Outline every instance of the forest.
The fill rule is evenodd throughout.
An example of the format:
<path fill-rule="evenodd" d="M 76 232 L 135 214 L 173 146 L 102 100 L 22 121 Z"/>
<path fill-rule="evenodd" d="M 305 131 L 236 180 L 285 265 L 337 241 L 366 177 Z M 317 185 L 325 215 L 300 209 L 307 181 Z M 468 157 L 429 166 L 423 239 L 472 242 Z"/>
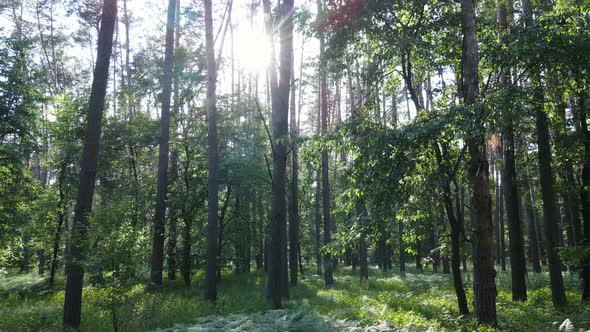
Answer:
<path fill-rule="evenodd" d="M 590 331 L 590 0 L 0 0 L 0 331 L 564 331 Z"/>

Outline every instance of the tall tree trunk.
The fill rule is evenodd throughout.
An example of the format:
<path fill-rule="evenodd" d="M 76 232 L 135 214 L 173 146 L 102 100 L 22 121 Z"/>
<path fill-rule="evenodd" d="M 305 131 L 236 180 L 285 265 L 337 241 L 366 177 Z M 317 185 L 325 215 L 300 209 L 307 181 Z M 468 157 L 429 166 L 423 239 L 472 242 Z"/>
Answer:
<path fill-rule="evenodd" d="M 177 238 L 178 207 L 175 207 L 170 216 L 170 228 L 167 252 L 168 270 L 168 276 L 169 280 L 176 280 Z M 173 86 L 174 98 L 172 118 L 174 120 L 178 116 L 180 107 L 179 82 L 178 75 L 174 69 L 173 82 Z M 176 0 L 175 21 L 175 28 L 174 48 L 178 49 L 180 45 L 179 41 L 180 33 L 180 0 Z M 178 159 L 176 153 L 173 151 L 170 157 L 171 169 L 171 182 L 178 178 Z M 177 127 L 175 123 L 173 127 Z M 174 62 L 176 63 L 176 57 Z"/>
<path fill-rule="evenodd" d="M 524 238 L 520 216 L 519 197 L 516 179 L 516 172 L 514 152 L 514 135 L 512 125 L 510 124 L 504 128 L 504 170 L 502 179 L 506 204 L 509 238 L 510 261 L 512 280 L 512 299 L 515 301 L 527 301 L 526 274 L 526 262 L 524 246 Z"/>
<path fill-rule="evenodd" d="M 290 124 L 292 151 L 291 165 L 292 177 L 291 175 L 290 199 L 289 222 L 290 251 L 289 252 L 290 278 L 290 285 L 294 286 L 297 285 L 298 277 L 298 268 L 299 238 L 299 219 L 298 196 L 298 171 L 299 167 L 298 162 L 298 137 L 295 104 L 295 94 L 296 88 L 294 74 L 294 58 L 292 55 L 292 64 L 291 79 L 292 89 L 290 97 Z"/>
<path fill-rule="evenodd" d="M 283 15 L 279 29 L 280 45 L 278 86 L 271 86 L 273 157 L 270 238 L 270 263 L 268 277 L 268 293 L 271 304 L 274 308 L 281 308 L 281 298 L 288 296 L 288 281 L 286 239 L 286 170 L 288 127 L 288 119 L 290 87 L 291 82 L 293 43 L 293 19 L 292 14 L 293 0 L 284 0 L 282 4 Z M 270 72 L 275 72 L 276 68 L 271 65 Z"/>
<path fill-rule="evenodd" d="M 217 295 L 217 253 L 218 217 L 218 179 L 217 175 L 218 167 L 218 150 L 217 127 L 216 92 L 216 70 L 214 50 L 212 8 L 211 0 L 204 0 L 207 59 L 207 112 L 208 134 L 208 146 L 207 150 L 208 158 L 208 210 L 207 233 L 206 260 L 205 293 L 205 299 L 210 302 L 215 302 Z"/>
<path fill-rule="evenodd" d="M 558 224 L 555 200 L 554 183 L 551 162 L 551 153 L 548 118 L 544 110 L 544 94 L 540 75 L 539 68 L 533 68 L 532 78 L 533 92 L 533 106 L 535 110 L 535 118 L 537 134 L 538 158 L 542 199 L 543 203 L 545 237 L 547 252 L 547 257 L 550 273 L 550 284 L 553 304 L 557 306 L 566 304 L 566 298 L 561 269 L 561 260 L 557 252 L 556 247 L 558 239 Z M 522 0 L 523 16 L 527 25 L 532 24 L 533 16 L 531 4 L 528 0 Z"/>
<path fill-rule="evenodd" d="M 324 245 L 328 245 L 331 241 L 331 219 L 330 194 L 328 154 L 327 150 L 323 149 L 321 153 L 322 192 L 324 232 Z M 328 117 L 328 103 L 327 96 L 328 92 L 327 79 L 327 60 L 324 54 L 325 43 L 323 33 L 320 33 L 320 51 L 319 55 L 320 59 L 319 71 L 320 79 L 320 96 L 321 130 L 322 136 L 327 135 Z M 333 263 L 330 252 L 324 252 L 324 277 L 325 285 L 330 287 L 334 282 L 332 268 Z M 321 0 L 317 0 L 318 15 L 323 12 Z"/>
<path fill-rule="evenodd" d="M 163 78 L 162 85 L 162 104 L 160 120 L 159 159 L 155 218 L 153 230 L 153 235 L 150 278 L 150 287 L 160 287 L 162 284 L 162 275 L 164 256 L 165 222 L 166 212 L 166 197 L 168 189 L 169 140 L 170 122 L 170 111 L 173 69 L 174 55 L 174 28 L 175 22 L 176 0 L 169 0 L 167 19 Z"/>
<path fill-rule="evenodd" d="M 587 114 L 588 114 L 585 90 L 581 87 L 580 91 L 582 91 L 579 97 L 578 113 L 579 127 L 582 137 L 584 148 L 584 152 L 582 174 L 582 186 L 581 195 L 582 207 L 583 227 L 584 243 L 586 246 L 590 245 L 590 131 L 588 130 L 587 119 Z M 586 302 L 590 301 L 590 255 L 587 255 L 584 259 L 583 263 L 582 278 L 582 301 Z"/>
<path fill-rule="evenodd" d="M 506 212 L 508 225 L 510 258 L 512 287 L 512 297 L 513 301 L 527 301 L 526 278 L 526 262 L 524 246 L 524 238 L 522 228 L 522 223 L 520 217 L 519 195 L 518 190 L 515 159 L 515 145 L 513 113 L 511 109 L 506 108 L 502 110 L 505 123 L 502 136 L 503 142 L 503 152 L 504 166 L 502 174 L 502 184 L 504 197 L 506 205 Z M 497 16 L 500 29 L 500 42 L 506 45 L 506 35 L 508 32 L 508 19 L 509 11 L 512 12 L 512 1 L 503 0 L 499 0 L 497 7 Z M 510 71 L 508 67 L 507 73 L 503 73 L 502 78 L 502 83 L 507 90 L 511 86 Z"/>
<path fill-rule="evenodd" d="M 564 305 L 566 301 L 565 291 L 561 271 L 561 260 L 557 252 L 559 226 L 558 228 L 558 218 L 555 201 L 554 183 L 551 162 L 551 156 L 549 136 L 549 128 L 547 115 L 543 109 L 543 94 L 542 87 L 538 85 L 541 80 L 535 79 L 537 86 L 534 88 L 533 97 L 535 104 L 535 112 L 537 133 L 538 157 L 543 208 L 545 236 L 548 262 L 550 273 L 550 283 L 551 287 L 553 304 L 557 306 Z"/>
<path fill-rule="evenodd" d="M 80 173 L 78 195 L 75 211 L 73 228 L 71 234 L 71 243 L 68 249 L 67 257 L 66 272 L 67 277 L 64 302 L 64 318 L 63 323 L 65 328 L 79 329 L 80 324 L 84 270 L 82 263 L 86 256 L 85 250 L 89 224 L 88 217 L 91 213 L 95 184 L 101 129 L 101 122 L 103 113 L 108 77 L 110 58 L 112 52 L 114 24 L 116 19 L 117 5 L 117 0 L 104 0 L 101 24 L 99 31 L 97 54 L 87 118 L 87 122 L 82 159 L 80 165 Z"/>
<path fill-rule="evenodd" d="M 472 222 L 473 234 L 472 238 L 474 250 L 473 254 L 474 266 L 474 303 L 475 313 L 479 323 L 496 325 L 496 293 L 495 279 L 496 273 L 493 260 L 493 227 L 491 215 L 491 203 L 489 188 L 489 172 L 486 149 L 485 127 L 481 116 L 475 123 L 476 132 L 468 138 L 468 146 L 470 158 L 469 163 L 469 174 L 473 189 L 473 205 L 475 218 Z M 474 0 L 460 0 L 461 10 L 461 21 L 463 36 L 461 72 L 461 85 L 460 94 L 466 107 L 476 107 L 479 90 L 478 65 L 479 67 L 478 42 L 476 31 L 475 4 Z"/>

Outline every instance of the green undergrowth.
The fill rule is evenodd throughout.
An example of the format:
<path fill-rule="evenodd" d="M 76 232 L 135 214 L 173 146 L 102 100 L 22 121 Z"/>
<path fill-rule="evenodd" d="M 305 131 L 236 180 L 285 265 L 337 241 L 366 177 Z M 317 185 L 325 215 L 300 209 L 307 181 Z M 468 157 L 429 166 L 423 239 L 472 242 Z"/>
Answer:
<path fill-rule="evenodd" d="M 372 269 L 369 282 L 360 283 L 355 272 L 347 268 L 337 271 L 335 285 L 326 289 L 320 276 L 305 274 L 299 285 L 290 289 L 290 299 L 285 301 L 284 310 L 271 310 L 265 299 L 265 275 L 258 272 L 238 275 L 227 271 L 220 282 L 217 305 L 211 305 L 203 300 L 203 272 L 195 273 L 192 288 L 185 288 L 181 280 L 166 281 L 162 290 L 154 293 L 146 292 L 143 282 L 124 289 L 86 287 L 84 291 L 81 331 L 112 331 L 116 325 L 119 331 L 145 331 L 163 329 L 201 331 L 377 331 L 405 330 L 410 331 L 493 331 L 491 327 L 478 327 L 473 315 L 459 316 L 450 275 L 414 272 L 410 269 L 404 278 L 395 273 L 384 274 Z M 576 276 L 564 274 L 569 304 L 558 310 L 552 306 L 547 273 L 528 274 L 529 300 L 523 303 L 511 301 L 509 272 L 498 272 L 498 329 L 508 331 L 555 331 L 568 318 L 575 327 L 574 331 L 590 329 L 590 305 L 580 305 L 579 281 Z M 0 277 L 0 331 L 60 331 L 63 312 L 63 275 L 59 278 L 54 291 L 47 289 L 46 279 L 30 275 L 11 275 Z M 470 286 L 466 288 L 469 304 L 472 300 L 472 291 Z M 465 277 L 465 285 L 471 285 L 472 278 L 469 272 Z M 306 271 L 315 271 L 314 267 L 306 267 Z"/>

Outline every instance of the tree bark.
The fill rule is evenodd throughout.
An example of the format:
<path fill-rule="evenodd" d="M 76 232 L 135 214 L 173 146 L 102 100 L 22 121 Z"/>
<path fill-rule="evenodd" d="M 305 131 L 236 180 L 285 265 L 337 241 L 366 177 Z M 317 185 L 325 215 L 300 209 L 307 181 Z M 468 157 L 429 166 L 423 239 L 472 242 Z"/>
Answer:
<path fill-rule="evenodd" d="M 320 250 L 321 246 L 321 205 L 320 200 L 321 192 L 320 169 L 317 169 L 315 177 L 316 181 L 315 196 L 314 208 L 315 214 L 315 245 L 316 261 L 317 267 L 316 271 L 318 275 L 323 275 L 322 258 Z"/>
<path fill-rule="evenodd" d="M 176 280 L 177 258 L 177 239 L 178 207 L 174 207 L 170 217 L 170 231 L 167 250 L 168 272 L 168 280 Z M 173 89 L 174 97 L 172 118 L 175 119 L 179 112 L 180 106 L 179 83 L 179 78 L 175 69 L 173 72 Z M 180 45 L 179 42 L 180 32 L 180 0 L 176 0 L 175 21 L 175 31 L 174 48 L 178 49 Z M 171 182 L 178 178 L 178 159 L 176 154 L 173 151 L 170 157 L 171 169 Z M 128 61 L 128 51 L 127 54 L 127 68 L 129 68 Z M 128 28 L 126 32 L 128 39 Z M 176 63 L 176 57 L 174 62 Z M 176 129 L 176 124 L 174 126 Z"/>
<path fill-rule="evenodd" d="M 207 155 L 208 153 L 208 208 L 207 231 L 206 262 L 205 291 L 205 299 L 210 302 L 215 302 L 217 297 L 217 253 L 218 217 L 218 150 L 217 127 L 216 90 L 216 71 L 213 36 L 212 7 L 211 0 L 204 0 L 206 40 L 207 60 L 207 108 L 208 142 Z"/>
<path fill-rule="evenodd" d="M 328 155 L 328 151 L 323 149 L 321 153 L 322 192 L 324 233 L 324 245 L 328 245 L 331 241 L 331 220 L 330 193 Z M 324 54 L 325 43 L 323 33 L 320 31 L 320 44 L 319 59 L 320 63 L 319 67 L 320 83 L 320 96 L 321 130 L 322 136 L 326 136 L 328 123 L 327 76 L 327 60 Z M 334 282 L 332 268 L 333 263 L 330 252 L 324 252 L 324 277 L 325 285 L 330 287 Z M 323 12 L 321 0 L 317 0 L 318 14 Z"/>
<path fill-rule="evenodd" d="M 473 234 L 472 238 L 474 250 L 473 254 L 474 266 L 474 302 L 475 314 L 479 323 L 497 325 L 496 310 L 496 293 L 495 279 L 496 273 L 493 260 L 493 227 L 491 215 L 491 201 L 489 189 L 489 172 L 486 149 L 485 130 L 482 118 L 476 120 L 475 127 L 476 132 L 471 134 L 467 141 L 470 158 L 469 163 L 469 175 L 473 189 L 473 205 L 475 218 L 472 222 Z M 466 107 L 476 107 L 479 89 L 478 65 L 479 67 L 478 42 L 476 30 L 475 5 L 474 0 L 461 0 L 461 25 L 463 34 L 460 95 Z"/>
<path fill-rule="evenodd" d="M 579 127 L 578 127 L 581 132 L 584 148 L 582 175 L 582 187 L 580 196 L 582 204 L 583 230 L 584 242 L 586 246 L 590 245 L 590 131 L 588 130 L 587 119 L 588 110 L 586 104 L 586 95 L 583 91 L 585 91 L 582 87 L 582 92 L 579 98 L 578 113 Z M 588 255 L 583 259 L 582 278 L 582 302 L 590 302 L 590 255 Z"/>
<path fill-rule="evenodd" d="M 524 246 L 524 238 L 522 228 L 522 223 L 520 217 L 519 195 L 517 181 L 515 157 L 515 145 L 513 113 L 511 109 L 503 108 L 504 125 L 502 138 L 503 140 L 503 152 L 504 166 L 502 174 L 502 185 L 506 207 L 509 237 L 509 246 L 512 283 L 512 297 L 513 301 L 527 301 L 526 276 L 526 262 Z M 508 32 L 508 12 L 512 10 L 512 1 L 498 0 L 497 15 L 500 28 L 500 40 L 502 44 L 506 44 L 506 35 Z M 503 73 L 501 79 L 505 88 L 509 88 L 511 84 L 509 67 L 507 73 Z"/>
<path fill-rule="evenodd" d="M 405 248 L 403 239 L 404 225 L 402 219 L 398 220 L 398 235 L 399 257 L 399 263 L 400 275 L 405 276 L 406 269 L 405 268 Z"/>
<path fill-rule="evenodd" d="M 50 277 L 48 282 L 49 288 L 53 288 L 55 280 L 55 276 L 57 269 L 58 261 L 59 249 L 61 238 L 63 231 L 64 220 L 66 216 L 66 212 L 65 193 L 64 189 L 66 172 L 67 168 L 67 164 L 65 162 L 60 166 L 59 175 L 57 180 L 58 192 L 57 217 L 57 223 L 53 243 L 53 247 L 51 263 L 50 270 Z"/>
<path fill-rule="evenodd" d="M 80 166 L 80 176 L 77 201 L 75 210 L 74 221 L 71 237 L 71 244 L 68 249 L 68 257 L 66 267 L 67 278 L 64 302 L 64 328 L 78 329 L 80 325 L 84 271 L 83 263 L 86 256 L 85 250 L 89 224 L 88 217 L 91 212 L 95 185 L 101 128 L 101 123 L 108 80 L 109 66 L 113 43 L 113 35 L 117 9 L 117 0 L 104 0 L 101 24 L 99 31 L 97 54 L 87 118 L 87 124 L 84 143 L 83 154 Z"/>
<path fill-rule="evenodd" d="M 527 301 L 526 274 L 526 261 L 524 247 L 524 239 L 520 217 L 519 196 L 517 182 L 515 159 L 515 142 L 512 116 L 512 112 L 506 110 L 507 115 L 505 118 L 506 124 L 503 130 L 504 158 L 504 168 L 502 174 L 502 179 L 508 224 L 509 240 L 510 261 L 512 281 L 512 297 L 513 301 Z M 505 6 L 502 10 L 502 22 L 506 21 L 506 10 Z M 500 25 L 507 26 L 507 22 Z"/>
<path fill-rule="evenodd" d="M 533 272 L 540 273 L 541 269 L 539 253 L 539 245 L 537 236 L 538 230 L 537 232 L 533 206 L 531 202 L 530 195 L 526 199 L 527 214 L 529 231 L 528 230 L 529 242 L 529 258 L 531 262 L 532 266 Z"/>
<path fill-rule="evenodd" d="M 534 87 L 533 96 L 534 102 L 537 134 L 538 156 L 541 190 L 543 205 L 544 224 L 546 245 L 548 262 L 550 273 L 550 283 L 551 287 L 553 304 L 556 306 L 564 305 L 566 301 L 565 291 L 561 271 L 561 260 L 557 252 L 556 246 L 558 245 L 558 218 L 555 201 L 554 182 L 551 163 L 551 157 L 548 120 L 547 115 L 543 109 L 543 91 L 539 79 L 535 79 L 537 86 Z"/>
<path fill-rule="evenodd" d="M 165 48 L 163 80 L 162 85 L 162 104 L 160 121 L 159 155 L 157 189 L 155 218 L 153 230 L 153 235 L 150 278 L 150 288 L 159 288 L 162 284 L 162 275 L 164 256 L 165 222 L 166 212 L 166 197 L 168 189 L 169 140 L 170 122 L 170 111 L 173 69 L 174 55 L 174 28 L 175 22 L 176 0 L 169 0 L 168 7 Z"/>
<path fill-rule="evenodd" d="M 356 209 L 357 217 L 361 226 L 360 227 L 361 235 L 359 239 L 359 256 L 360 276 L 360 280 L 368 280 L 368 249 L 366 235 L 366 230 L 364 229 L 365 223 L 364 221 L 368 216 L 367 210 L 364 202 L 361 198 L 357 199 Z"/>
<path fill-rule="evenodd" d="M 281 308 L 281 298 L 288 296 L 288 285 L 286 229 L 287 206 L 285 197 L 286 191 L 286 173 L 289 99 L 292 67 L 293 39 L 293 19 L 292 14 L 293 0 L 284 0 L 282 6 L 281 20 L 282 24 L 278 27 L 280 40 L 279 71 L 278 85 L 271 86 L 273 157 L 270 238 L 270 263 L 268 277 L 268 293 L 271 304 L 274 308 Z M 276 72 L 276 68 L 271 65 L 270 72 Z"/>
<path fill-rule="evenodd" d="M 290 285 L 293 286 L 297 285 L 298 279 L 298 266 L 299 240 L 299 217 L 298 194 L 298 172 L 299 168 L 298 159 L 298 134 L 295 107 L 295 95 L 296 87 L 294 75 L 294 58 L 292 53 L 292 64 L 291 79 L 292 89 L 290 97 L 290 124 L 292 151 L 291 166 L 292 175 L 291 177 L 290 198 L 289 223 L 289 231 L 290 249 L 289 254 L 290 276 Z"/>

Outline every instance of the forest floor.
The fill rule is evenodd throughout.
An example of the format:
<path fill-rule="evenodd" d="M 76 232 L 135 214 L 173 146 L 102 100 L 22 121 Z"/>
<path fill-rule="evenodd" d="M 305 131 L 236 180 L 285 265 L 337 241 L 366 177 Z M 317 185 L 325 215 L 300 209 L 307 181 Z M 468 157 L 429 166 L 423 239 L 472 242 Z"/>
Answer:
<path fill-rule="evenodd" d="M 203 283 L 203 272 L 196 273 L 191 289 L 185 288 L 181 280 L 166 281 L 161 293 L 146 293 L 144 283 L 129 287 L 103 288 L 86 287 L 84 293 L 81 331 L 113 331 L 116 324 L 118 331 L 148 331 L 160 329 L 202 331 L 343 331 L 452 331 L 495 330 L 488 327 L 478 328 L 473 315 L 461 317 L 458 313 L 450 275 L 436 274 L 430 272 L 418 273 L 411 269 L 401 278 L 396 272 L 385 274 L 371 268 L 369 282 L 360 283 L 356 273 L 347 268 L 336 272 L 336 285 L 328 289 L 324 287 L 323 280 L 316 275 L 306 274 L 316 270 L 314 266 L 305 266 L 306 273 L 299 285 L 290 289 L 290 299 L 285 301 L 285 310 L 270 310 L 265 298 L 265 276 L 258 272 L 243 274 L 226 273 L 219 285 L 218 302 L 215 306 L 202 301 Z M 547 273 L 528 274 L 529 300 L 524 303 L 511 302 L 509 272 L 498 272 L 498 329 L 510 331 L 557 331 L 565 320 L 569 319 L 575 328 L 567 331 L 590 330 L 590 305 L 581 305 L 578 278 L 570 274 L 564 274 L 569 304 L 557 311 L 552 305 Z M 46 288 L 47 279 L 31 274 L 0 276 L 0 331 L 62 331 L 63 276 L 58 280 L 57 291 L 51 291 Z M 467 272 L 464 284 L 470 285 L 473 277 Z M 468 285 L 467 292 L 470 304 L 472 299 L 472 289 Z"/>

